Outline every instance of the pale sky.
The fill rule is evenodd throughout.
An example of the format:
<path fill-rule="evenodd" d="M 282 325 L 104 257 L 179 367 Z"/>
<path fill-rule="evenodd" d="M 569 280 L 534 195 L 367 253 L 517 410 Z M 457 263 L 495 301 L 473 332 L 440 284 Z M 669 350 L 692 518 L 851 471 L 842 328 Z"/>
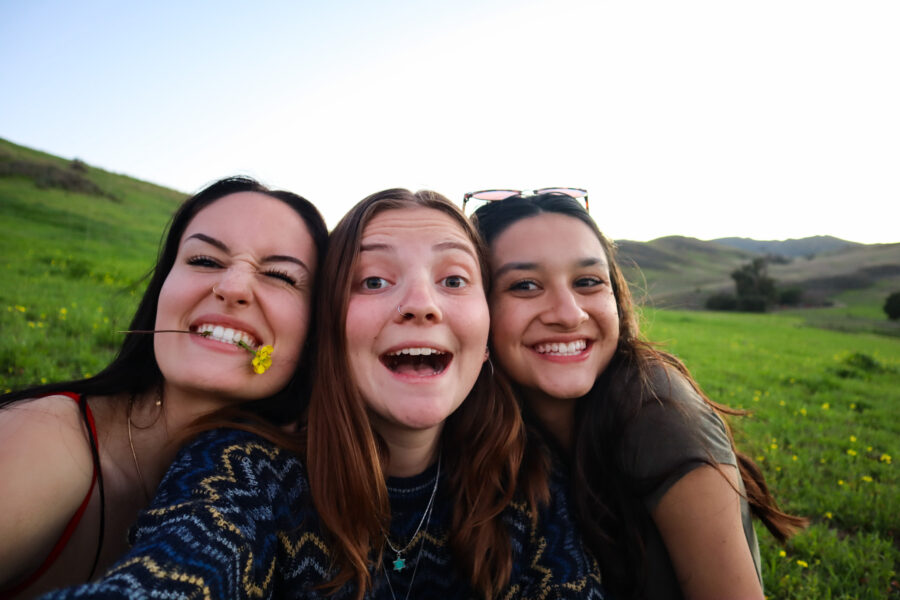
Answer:
<path fill-rule="evenodd" d="M 306 2 L 0 0 L 0 138 L 191 193 L 223 175 L 246 174 L 305 196 L 317 204 L 331 227 L 358 199 L 387 187 L 431 188 L 459 202 L 466 191 L 488 188 L 587 187 L 593 215 L 610 238 L 643 240 L 675 234 L 707 239 L 729 236 L 782 239 L 826 234 L 864 243 L 900 242 L 900 6 L 896 0 L 619 1 L 555 0 L 406 0 Z"/>

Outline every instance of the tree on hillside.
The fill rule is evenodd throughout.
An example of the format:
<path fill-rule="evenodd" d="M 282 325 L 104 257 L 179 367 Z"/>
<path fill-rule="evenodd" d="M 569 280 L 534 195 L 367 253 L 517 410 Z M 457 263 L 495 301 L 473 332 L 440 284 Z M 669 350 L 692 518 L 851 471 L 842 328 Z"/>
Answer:
<path fill-rule="evenodd" d="M 731 277 L 735 281 L 738 310 L 753 312 L 765 312 L 775 304 L 777 300 L 776 280 L 768 276 L 766 258 L 756 258 L 732 272 Z"/>
<path fill-rule="evenodd" d="M 883 308 L 889 319 L 894 320 L 900 319 L 900 292 L 894 292 L 888 296 L 888 297 Z"/>

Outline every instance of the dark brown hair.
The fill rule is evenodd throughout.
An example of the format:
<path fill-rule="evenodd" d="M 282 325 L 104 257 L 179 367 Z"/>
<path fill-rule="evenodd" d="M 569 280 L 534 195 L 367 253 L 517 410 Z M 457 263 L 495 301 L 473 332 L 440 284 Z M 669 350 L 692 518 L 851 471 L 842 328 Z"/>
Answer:
<path fill-rule="evenodd" d="M 519 220 L 547 213 L 569 216 L 586 224 L 597 237 L 608 259 L 610 277 L 619 319 L 618 345 L 610 364 L 598 377 L 590 392 L 576 401 L 572 451 L 568 458 L 571 470 L 575 512 L 585 540 L 599 561 L 605 586 L 619 597 L 634 597 L 639 591 L 645 556 L 641 531 L 648 517 L 639 499 L 645 494 L 646 482 L 638 481 L 624 469 L 625 443 L 623 433 L 642 408 L 650 402 L 671 403 L 664 389 L 652 382 L 660 371 L 683 377 L 708 405 L 721 414 L 737 415 L 745 413 L 711 401 L 702 391 L 681 361 L 640 338 L 637 314 L 628 285 L 615 258 L 615 246 L 600 231 L 595 222 L 579 202 L 564 194 L 549 193 L 488 203 L 476 211 L 473 221 L 489 246 L 508 227 Z M 781 543 L 807 524 L 806 519 L 784 513 L 777 505 L 758 466 L 747 456 L 737 450 L 731 440 L 751 511 Z M 523 411 L 527 423 L 540 431 L 545 439 L 551 436 L 526 406 Z M 709 465 L 719 468 L 710 456 Z"/>
<path fill-rule="evenodd" d="M 365 226 L 382 211 L 422 207 L 437 210 L 451 217 L 468 236 L 477 252 L 485 291 L 490 287 L 485 247 L 469 222 L 456 205 L 435 192 L 391 189 L 368 196 L 347 213 L 332 233 L 322 275 L 329 285 L 319 286 L 316 319 L 321 329 L 314 383 L 308 414 L 305 457 L 315 508 L 328 532 L 337 574 L 327 587 L 335 590 L 352 580 L 356 584 L 358 599 L 371 587 L 370 567 L 381 559 L 380 548 L 390 521 L 390 507 L 383 468 L 387 448 L 371 425 L 364 400 L 352 379 L 346 340 L 346 319 L 353 275 L 358 259 Z M 510 577 L 512 562 L 509 536 L 499 515 L 512 499 L 525 446 L 523 423 L 510 387 L 493 376 L 491 367 L 485 365 L 467 399 L 446 421 L 440 442 L 453 506 L 449 544 L 457 567 L 486 598 L 493 597 Z"/>

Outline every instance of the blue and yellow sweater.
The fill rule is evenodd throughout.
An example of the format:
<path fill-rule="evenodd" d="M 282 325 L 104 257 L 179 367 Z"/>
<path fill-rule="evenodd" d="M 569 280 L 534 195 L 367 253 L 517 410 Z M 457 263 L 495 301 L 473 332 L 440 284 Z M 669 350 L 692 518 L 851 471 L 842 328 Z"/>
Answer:
<path fill-rule="evenodd" d="M 223 599 L 278 598 L 305 599 L 325 596 L 316 586 L 329 580 L 331 558 L 313 507 L 303 464 L 294 456 L 252 433 L 228 429 L 205 433 L 183 449 L 161 483 L 152 505 L 141 515 L 131 533 L 132 549 L 99 581 L 51 593 L 44 599 L 107 598 L 210 598 Z M 504 514 L 512 540 L 514 571 L 502 598 L 604 598 L 595 562 L 586 554 L 574 526 L 560 482 L 553 481 L 553 502 L 542 510 L 535 527 L 525 506 L 513 503 Z M 447 485 L 442 475 L 430 521 L 407 553 L 408 567 L 400 572 L 381 568 L 374 572 L 374 588 L 366 597 L 383 600 L 398 598 L 471 598 L 476 596 L 455 570 L 446 537 L 452 509 L 441 489 Z M 388 480 L 392 511 L 391 540 L 405 544 L 416 529 L 433 488 L 435 468 L 414 477 Z M 352 599 L 355 590 L 349 584 L 332 597 Z"/>

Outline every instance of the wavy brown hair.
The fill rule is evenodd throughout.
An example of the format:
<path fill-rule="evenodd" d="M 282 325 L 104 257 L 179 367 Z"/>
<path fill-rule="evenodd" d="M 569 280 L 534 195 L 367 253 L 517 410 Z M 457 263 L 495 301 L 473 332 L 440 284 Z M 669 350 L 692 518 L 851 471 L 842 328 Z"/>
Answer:
<path fill-rule="evenodd" d="M 316 369 L 305 431 L 306 446 L 305 457 L 314 504 L 329 536 L 336 574 L 326 588 L 334 591 L 351 581 L 356 585 L 358 599 L 372 586 L 371 568 L 379 563 L 385 532 L 389 530 L 390 508 L 384 470 L 388 449 L 372 426 L 364 400 L 352 378 L 346 336 L 346 318 L 351 288 L 365 227 L 376 215 L 385 211 L 422 207 L 440 211 L 454 220 L 470 239 L 477 253 L 485 292 L 490 286 L 485 247 L 476 231 L 456 205 L 435 192 L 390 189 L 369 196 L 351 209 L 333 230 L 321 277 L 330 284 L 318 286 L 316 321 L 320 329 Z M 485 598 L 493 597 L 511 576 L 512 560 L 509 537 L 500 515 L 512 499 L 525 448 L 524 427 L 517 403 L 509 386 L 486 363 L 466 400 L 446 421 L 440 440 L 453 508 L 449 539 L 456 567 Z"/>
<path fill-rule="evenodd" d="M 609 271 L 619 319 L 618 345 L 610 364 L 598 377 L 590 392 L 576 401 L 572 451 L 566 454 L 527 406 L 523 410 L 526 422 L 567 458 L 571 470 L 573 503 L 582 534 L 600 564 L 604 586 L 620 598 L 636 597 L 640 591 L 645 555 L 641 531 L 649 518 L 640 501 L 647 491 L 647 481 L 638 480 L 625 469 L 625 431 L 643 407 L 652 402 L 673 404 L 666 387 L 655 383 L 661 370 L 669 376 L 684 378 L 706 403 L 720 414 L 737 415 L 746 413 L 714 402 L 707 397 L 679 359 L 641 339 L 637 314 L 628 285 L 616 260 L 615 246 L 602 234 L 594 221 L 579 202 L 564 194 L 550 193 L 533 196 L 516 197 L 484 205 L 476 211 L 473 221 L 489 246 L 505 229 L 519 220 L 547 213 L 559 214 L 577 219 L 589 226 L 599 240 L 608 260 Z M 781 543 L 807 524 L 807 519 L 782 512 L 769 490 L 762 472 L 750 457 L 738 451 L 731 439 L 751 511 Z M 711 456 L 708 464 L 719 468 Z"/>

